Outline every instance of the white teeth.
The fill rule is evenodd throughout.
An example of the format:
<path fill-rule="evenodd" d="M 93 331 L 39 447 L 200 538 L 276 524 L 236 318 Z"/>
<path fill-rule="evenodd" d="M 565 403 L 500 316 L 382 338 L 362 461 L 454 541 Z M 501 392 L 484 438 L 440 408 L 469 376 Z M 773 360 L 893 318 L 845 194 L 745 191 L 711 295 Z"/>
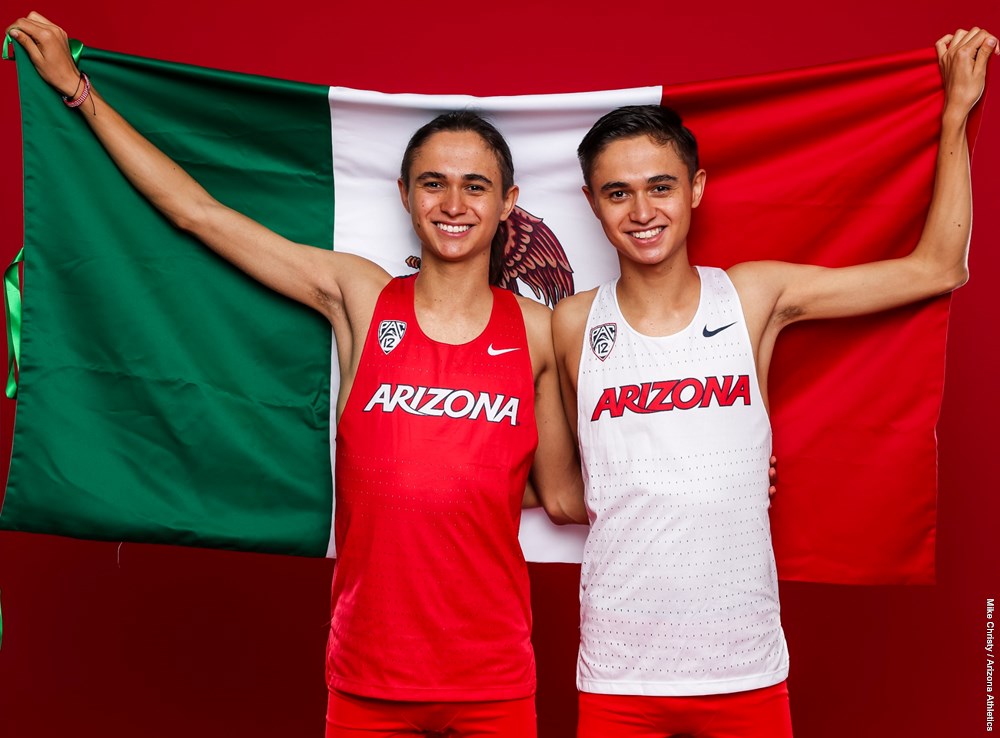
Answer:
<path fill-rule="evenodd" d="M 657 235 L 664 230 L 664 227 L 657 227 L 644 231 L 638 232 L 634 232 L 630 235 L 638 239 L 646 239 L 651 238 Z"/>
<path fill-rule="evenodd" d="M 448 233 L 460 233 L 468 231 L 471 227 L 471 225 L 453 225 L 442 223 L 435 223 L 436 227 Z"/>

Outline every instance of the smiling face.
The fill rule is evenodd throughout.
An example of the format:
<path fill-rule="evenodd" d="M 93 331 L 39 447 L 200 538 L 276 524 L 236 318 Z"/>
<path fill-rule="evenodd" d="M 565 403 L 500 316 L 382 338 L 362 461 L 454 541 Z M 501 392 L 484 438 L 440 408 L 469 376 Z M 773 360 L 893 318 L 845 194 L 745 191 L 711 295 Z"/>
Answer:
<path fill-rule="evenodd" d="M 408 173 L 408 181 L 398 180 L 400 195 L 422 247 L 424 261 L 438 259 L 449 262 L 483 258 L 488 263 L 491 242 L 501 221 L 508 217 L 516 202 L 517 188 L 513 186 L 505 192 L 497 156 L 477 133 L 469 131 L 443 131 L 432 134 L 415 152 Z"/>
<path fill-rule="evenodd" d="M 655 265 L 679 258 L 687 259 L 686 247 L 692 209 L 700 203 L 705 183 L 705 171 L 700 169 L 692 176 L 672 144 L 658 144 L 646 134 L 612 141 L 595 158 L 589 179 L 590 184 L 583 189 L 609 240 L 619 253 L 623 268 L 629 262 L 644 265 Z"/>

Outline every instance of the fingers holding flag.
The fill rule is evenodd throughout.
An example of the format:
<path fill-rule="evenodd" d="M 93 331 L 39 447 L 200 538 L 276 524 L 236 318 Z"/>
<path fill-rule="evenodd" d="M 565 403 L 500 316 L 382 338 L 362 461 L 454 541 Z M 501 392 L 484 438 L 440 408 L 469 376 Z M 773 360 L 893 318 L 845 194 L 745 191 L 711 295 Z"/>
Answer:
<path fill-rule="evenodd" d="M 769 503 L 769 509 L 771 506 L 771 501 L 777 491 L 777 471 L 776 467 L 777 463 L 777 457 L 772 455 L 769 461 L 769 487 L 768 491 Z"/>
<path fill-rule="evenodd" d="M 980 98 L 985 86 L 986 71 L 990 58 L 1000 52 L 1000 45 L 996 36 L 981 28 L 975 26 L 968 30 L 960 29 L 939 39 L 935 44 L 946 97 L 946 107 L 953 106 L 956 112 L 966 115 Z"/>
<path fill-rule="evenodd" d="M 71 97 L 75 96 L 81 77 L 70 53 L 67 33 L 59 27 L 37 12 L 32 11 L 27 16 L 16 21 L 7 28 L 7 34 L 23 48 L 43 79 L 57 90 L 64 96 Z"/>

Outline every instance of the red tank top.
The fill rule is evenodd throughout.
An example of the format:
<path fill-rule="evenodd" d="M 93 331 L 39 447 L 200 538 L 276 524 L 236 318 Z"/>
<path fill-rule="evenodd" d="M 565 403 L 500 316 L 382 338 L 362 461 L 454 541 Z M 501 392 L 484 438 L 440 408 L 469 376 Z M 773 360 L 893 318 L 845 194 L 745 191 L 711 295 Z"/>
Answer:
<path fill-rule="evenodd" d="M 414 701 L 479 701 L 523 698 L 535 692 L 528 571 L 517 538 L 524 487 L 537 443 L 533 377 L 522 313 L 512 293 L 494 288 L 490 321 L 480 336 L 462 346 L 437 343 L 421 333 L 414 311 L 414 277 L 392 279 L 379 296 L 356 377 L 337 430 L 335 537 L 338 555 L 333 581 L 333 612 L 327 662 L 330 688 L 374 698 Z"/>

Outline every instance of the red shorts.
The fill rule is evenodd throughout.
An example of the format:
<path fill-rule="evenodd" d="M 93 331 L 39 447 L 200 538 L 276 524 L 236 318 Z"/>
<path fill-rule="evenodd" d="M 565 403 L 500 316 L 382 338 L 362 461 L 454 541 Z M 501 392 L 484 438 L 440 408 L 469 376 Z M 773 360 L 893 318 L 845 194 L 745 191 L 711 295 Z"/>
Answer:
<path fill-rule="evenodd" d="M 356 696 L 331 690 L 328 703 L 326 738 L 387 738 L 399 736 L 431 736 L 445 738 L 536 738 L 537 733 L 534 696 L 514 700 L 475 702 L 415 702 L 382 700 Z"/>
<path fill-rule="evenodd" d="M 673 697 L 598 694 L 581 692 L 579 696 L 579 718 L 577 738 L 663 738 L 667 736 L 689 736 L 693 738 L 791 738 L 792 734 L 787 685 L 783 682 L 770 687 L 728 694 Z"/>

